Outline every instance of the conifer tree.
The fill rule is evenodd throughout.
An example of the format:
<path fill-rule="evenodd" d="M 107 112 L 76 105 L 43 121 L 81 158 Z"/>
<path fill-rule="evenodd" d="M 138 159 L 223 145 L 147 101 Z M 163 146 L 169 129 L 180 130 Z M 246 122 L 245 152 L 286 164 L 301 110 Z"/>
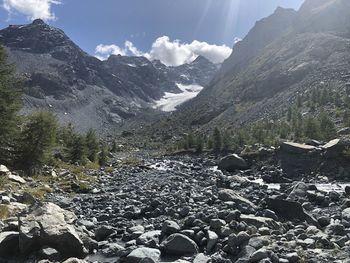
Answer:
<path fill-rule="evenodd" d="M 69 156 L 70 160 L 74 163 L 80 163 L 84 164 L 86 161 L 87 155 L 87 151 L 86 144 L 84 136 L 83 136 L 79 134 L 75 134 L 75 136 L 73 137 L 71 145 L 69 145 Z"/>
<path fill-rule="evenodd" d="M 98 158 L 99 164 L 101 166 L 105 166 L 107 164 L 108 160 L 108 151 L 106 145 L 102 144 L 101 148 L 101 152 L 100 150 Z"/>
<path fill-rule="evenodd" d="M 214 130 L 213 135 L 213 149 L 216 151 L 220 151 L 222 147 L 222 138 L 220 130 L 216 127 Z"/>
<path fill-rule="evenodd" d="M 201 135 L 199 135 L 197 136 L 196 145 L 196 151 L 197 153 L 201 153 L 203 150 L 203 139 Z"/>
<path fill-rule="evenodd" d="M 87 157 L 91 162 L 95 162 L 97 158 L 97 155 L 99 151 L 99 145 L 95 131 L 92 129 L 90 129 L 87 133 L 85 137 L 85 140 L 87 152 Z"/>
<path fill-rule="evenodd" d="M 5 50 L 0 46 L 0 163 L 8 164 L 13 156 L 16 138 L 19 133 L 18 116 L 17 114 L 20 109 L 21 105 L 21 93 L 20 84 L 19 80 L 15 76 L 14 68 L 7 63 L 7 56 Z"/>
<path fill-rule="evenodd" d="M 51 113 L 47 112 L 39 112 L 30 116 L 28 120 L 25 124 L 21 135 L 20 152 L 20 162 L 23 169 L 29 174 L 33 174 L 36 169 L 39 169 L 49 160 L 52 148 L 55 144 L 57 131 L 57 120 L 55 116 Z"/>

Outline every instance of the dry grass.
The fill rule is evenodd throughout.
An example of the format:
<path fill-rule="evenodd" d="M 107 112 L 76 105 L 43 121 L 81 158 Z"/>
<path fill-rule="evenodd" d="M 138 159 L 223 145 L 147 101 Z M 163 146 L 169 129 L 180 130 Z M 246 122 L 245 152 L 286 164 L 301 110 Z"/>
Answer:
<path fill-rule="evenodd" d="M 4 220 L 8 218 L 9 217 L 10 213 L 9 209 L 7 205 L 0 205 L 0 220 Z"/>

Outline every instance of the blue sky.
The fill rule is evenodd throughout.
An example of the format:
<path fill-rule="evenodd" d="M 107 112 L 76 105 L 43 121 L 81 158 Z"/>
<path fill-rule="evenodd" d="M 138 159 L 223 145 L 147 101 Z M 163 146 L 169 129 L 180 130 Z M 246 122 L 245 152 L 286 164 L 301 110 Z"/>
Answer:
<path fill-rule="evenodd" d="M 177 39 L 184 43 L 191 43 L 195 40 L 220 46 L 224 45 L 232 47 L 236 37 L 243 38 L 256 21 L 271 14 L 277 6 L 290 7 L 296 9 L 300 7 L 302 0 L 1 0 L 3 5 L 0 12 L 0 27 L 5 27 L 9 24 L 26 24 L 34 17 L 43 16 L 49 24 L 60 28 L 84 50 L 91 54 L 95 53 L 96 45 L 114 45 L 123 49 L 125 41 L 130 41 L 141 52 L 149 52 L 153 44 L 158 37 L 168 36 L 169 43 Z M 39 8 L 35 6 L 43 5 Z"/>

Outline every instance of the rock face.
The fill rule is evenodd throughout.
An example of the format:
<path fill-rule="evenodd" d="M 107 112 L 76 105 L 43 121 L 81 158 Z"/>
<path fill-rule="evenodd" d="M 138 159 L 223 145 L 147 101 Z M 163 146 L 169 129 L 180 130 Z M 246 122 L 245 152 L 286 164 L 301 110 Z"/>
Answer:
<path fill-rule="evenodd" d="M 190 256 L 198 253 L 198 247 L 196 243 L 192 240 L 186 236 L 181 234 L 173 234 L 168 237 L 161 245 L 162 250 L 166 253 L 170 255 L 180 255 L 178 256 L 188 255 Z"/>
<path fill-rule="evenodd" d="M 99 131 L 115 126 L 144 112 L 140 109 L 147 109 L 152 112 L 153 101 L 161 98 L 167 92 L 177 93 L 181 92 L 176 83 L 187 85 L 195 83 L 202 86 L 206 85 L 219 68 L 204 58 L 200 57 L 192 63 L 176 67 L 168 67 L 158 61 L 152 62 L 143 57 L 126 57 L 113 55 L 104 62 L 87 54 L 76 45 L 62 30 L 49 26 L 41 20 L 36 20 L 32 23 L 27 25 L 12 25 L 0 31 L 0 43 L 6 48 L 10 62 L 14 63 L 18 72 L 23 79 L 25 90 L 23 113 L 27 113 L 40 109 L 54 111 L 62 123 L 74 123 L 77 129 L 82 130 L 93 128 Z"/>
<path fill-rule="evenodd" d="M 76 230 L 72 224 L 76 220 L 76 216 L 71 212 L 62 209 L 56 205 L 51 203 L 45 203 L 35 207 L 30 213 L 23 217 L 20 217 L 19 222 L 19 247 L 22 254 L 27 255 L 37 250 L 43 246 L 46 246 L 54 248 L 58 251 L 65 257 L 76 257 L 83 258 L 87 253 L 82 241 Z"/>
<path fill-rule="evenodd" d="M 249 167 L 245 160 L 236 154 L 232 154 L 221 159 L 218 165 L 218 168 L 221 170 L 230 171 L 228 172 L 233 172 L 237 170 L 244 170 L 249 168 Z"/>

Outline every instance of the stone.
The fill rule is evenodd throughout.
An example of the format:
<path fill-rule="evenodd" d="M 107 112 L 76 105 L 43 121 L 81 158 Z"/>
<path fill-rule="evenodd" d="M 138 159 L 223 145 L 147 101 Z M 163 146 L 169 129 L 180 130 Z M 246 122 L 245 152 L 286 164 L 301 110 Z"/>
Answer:
<path fill-rule="evenodd" d="M 17 175 L 11 174 L 12 173 L 8 174 L 8 179 L 14 182 L 21 184 L 25 184 L 26 182 L 26 180 L 21 177 Z"/>
<path fill-rule="evenodd" d="M 305 212 L 300 203 L 283 199 L 275 198 L 267 198 L 266 201 L 268 208 L 275 212 L 277 216 L 290 220 L 298 219 L 307 221 L 310 224 L 317 226 L 319 226 L 317 220 L 307 213 Z"/>
<path fill-rule="evenodd" d="M 105 240 L 108 236 L 114 233 L 114 229 L 110 226 L 99 226 L 95 231 L 95 238 L 97 241 L 101 241 Z"/>
<path fill-rule="evenodd" d="M 210 222 L 210 227 L 213 229 L 219 229 L 224 226 L 226 225 L 226 221 L 221 219 L 211 219 Z"/>
<path fill-rule="evenodd" d="M 223 189 L 219 191 L 218 196 L 219 199 L 225 202 L 231 201 L 235 203 L 237 205 L 244 205 L 254 210 L 258 209 L 257 208 L 256 205 L 251 202 L 245 198 L 236 193 L 234 190 L 228 189 Z"/>
<path fill-rule="evenodd" d="M 308 187 L 309 186 L 302 182 L 298 182 L 293 188 L 293 189 L 289 196 L 292 197 L 303 198 L 307 196 Z"/>
<path fill-rule="evenodd" d="M 20 250 L 22 254 L 26 255 L 45 246 L 54 248 L 58 251 L 65 257 L 74 257 L 83 258 L 87 253 L 87 251 L 73 224 L 77 217 L 73 213 L 62 209 L 56 205 L 51 203 L 42 203 L 44 204 L 37 205 L 33 207 L 29 214 L 26 215 L 19 218 L 19 238 Z"/>
<path fill-rule="evenodd" d="M 233 172 L 237 170 L 245 170 L 249 168 L 249 167 L 245 160 L 236 154 L 232 154 L 221 159 L 218 164 L 218 168 L 221 170 L 224 170 L 229 172 Z"/>
<path fill-rule="evenodd" d="M 256 251 L 250 256 L 249 261 L 250 262 L 258 262 L 263 259 L 268 258 L 268 251 L 264 248 L 262 248 Z"/>
<path fill-rule="evenodd" d="M 88 263 L 87 261 L 76 258 L 70 258 L 68 259 L 61 263 Z"/>
<path fill-rule="evenodd" d="M 284 142 L 280 145 L 280 149 L 283 153 L 284 152 L 295 154 L 303 154 L 307 153 L 316 149 L 316 147 L 314 146 L 303 144 L 296 143 L 292 142 Z"/>
<path fill-rule="evenodd" d="M 152 248 L 148 248 L 142 247 L 143 248 L 138 248 L 132 251 L 126 258 L 126 262 L 129 263 L 138 263 L 142 260 L 146 258 L 150 259 L 154 262 L 158 262 L 160 258 L 161 253 L 160 250 Z"/>
<path fill-rule="evenodd" d="M 2 165 L 0 165 L 0 175 L 8 175 L 6 174 L 10 173 L 10 171 L 6 166 Z"/>
<path fill-rule="evenodd" d="M 218 236 L 215 232 L 208 230 L 208 234 L 207 237 L 208 235 L 207 241 L 208 239 L 207 246 L 207 252 L 211 252 L 212 250 L 215 246 L 217 242 L 219 237 Z"/>
<path fill-rule="evenodd" d="M 201 253 L 197 255 L 194 260 L 193 263 L 209 263 L 211 262 L 211 258 L 202 253 Z"/>
<path fill-rule="evenodd" d="M 162 226 L 162 234 L 165 235 L 170 235 L 176 233 L 180 231 L 180 228 L 178 224 L 174 221 L 173 221 L 168 220 L 164 222 Z"/>
<path fill-rule="evenodd" d="M 156 247 L 159 243 L 159 238 L 161 235 L 161 231 L 159 230 L 156 230 L 152 231 L 146 232 L 140 236 L 136 239 L 138 245 L 142 245 L 150 247 Z"/>
<path fill-rule="evenodd" d="M 187 255 L 190 256 L 198 253 L 199 249 L 196 243 L 185 235 L 179 234 L 178 233 L 170 236 L 165 240 L 162 242 L 161 247 L 165 254 L 170 255 L 174 255 L 183 256 Z"/>
<path fill-rule="evenodd" d="M 342 219 L 348 222 L 350 222 L 350 208 L 347 208 L 343 210 L 342 213 Z"/>
<path fill-rule="evenodd" d="M 39 257 L 42 259 L 46 259 L 55 262 L 59 262 L 61 258 L 61 256 L 59 252 L 55 249 L 48 247 L 43 247 L 39 252 Z"/>
<path fill-rule="evenodd" d="M 249 225 L 253 225 L 258 228 L 263 227 L 268 227 L 271 229 L 276 230 L 280 229 L 280 224 L 278 223 L 273 219 L 265 217 L 261 217 L 252 215 L 241 215 L 241 220 Z"/>
<path fill-rule="evenodd" d="M 109 243 L 105 245 L 101 251 L 103 255 L 107 256 L 108 257 L 112 257 L 116 256 L 119 257 L 123 255 L 125 251 L 125 248 L 120 245 L 116 243 Z"/>
<path fill-rule="evenodd" d="M 8 232 L 1 232 L 0 235 L 0 255 L 5 256 L 13 256 L 18 255 L 19 251 L 19 234 L 18 232 L 10 231 Z"/>

